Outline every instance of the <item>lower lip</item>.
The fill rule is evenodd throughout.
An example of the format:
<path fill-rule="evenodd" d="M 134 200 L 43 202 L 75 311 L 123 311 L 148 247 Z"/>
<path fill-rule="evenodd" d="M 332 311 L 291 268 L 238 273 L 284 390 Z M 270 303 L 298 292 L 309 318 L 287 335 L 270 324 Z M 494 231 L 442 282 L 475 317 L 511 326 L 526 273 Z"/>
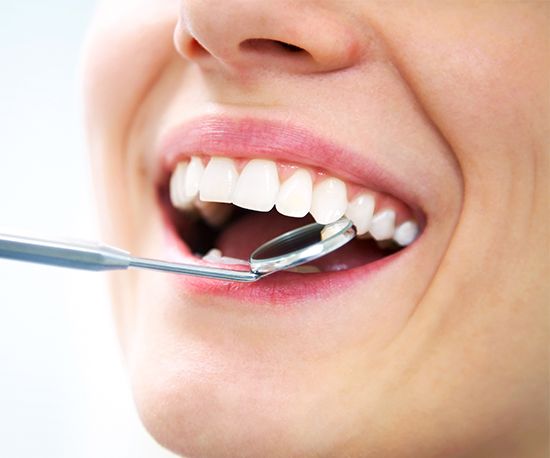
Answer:
<path fill-rule="evenodd" d="M 177 288 L 185 290 L 186 294 L 197 296 L 203 295 L 237 300 L 242 303 L 293 307 L 300 303 L 318 300 L 325 300 L 350 290 L 358 282 L 364 285 L 389 263 L 396 260 L 404 250 L 402 250 L 376 261 L 349 270 L 334 272 L 323 272 L 311 274 L 304 274 L 289 272 L 279 272 L 251 283 L 230 282 L 183 275 L 172 276 Z M 165 240 L 168 259 L 177 262 L 188 262 L 196 259 L 192 254 L 187 246 L 177 234 L 169 219 L 164 215 Z"/>

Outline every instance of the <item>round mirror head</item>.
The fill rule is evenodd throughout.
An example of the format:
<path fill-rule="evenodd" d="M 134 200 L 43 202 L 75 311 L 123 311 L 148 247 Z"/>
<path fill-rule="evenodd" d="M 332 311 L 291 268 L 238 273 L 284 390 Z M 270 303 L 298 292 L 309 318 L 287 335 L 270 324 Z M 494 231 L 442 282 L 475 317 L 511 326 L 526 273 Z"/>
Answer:
<path fill-rule="evenodd" d="M 263 244 L 252 253 L 249 260 L 251 272 L 264 275 L 295 267 L 312 261 L 328 254 L 338 249 L 353 239 L 356 233 L 351 221 L 345 217 L 335 222 L 327 225 L 313 223 L 283 234 Z"/>

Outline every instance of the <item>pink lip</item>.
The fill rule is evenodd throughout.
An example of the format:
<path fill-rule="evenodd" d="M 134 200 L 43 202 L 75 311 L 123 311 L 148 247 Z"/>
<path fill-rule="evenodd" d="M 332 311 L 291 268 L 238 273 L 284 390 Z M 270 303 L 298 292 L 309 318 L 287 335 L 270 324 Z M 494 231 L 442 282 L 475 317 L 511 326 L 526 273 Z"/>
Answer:
<path fill-rule="evenodd" d="M 419 210 L 412 202 L 412 191 L 388 172 L 377 165 L 374 160 L 347 150 L 331 142 L 318 138 L 304 129 L 277 122 L 245 118 L 235 119 L 216 116 L 206 116 L 187 123 L 168 133 L 160 144 L 158 152 L 157 173 L 159 186 L 165 185 L 169 175 L 179 160 L 192 155 L 211 155 L 244 158 L 268 158 L 322 168 L 346 180 L 395 196 L 409 205 L 415 213 Z M 287 272 L 278 273 L 254 283 L 241 284 L 184 276 L 173 276 L 176 287 L 183 288 L 189 294 L 227 297 L 251 303 L 266 303 L 274 305 L 294 304 L 301 301 L 328 297 L 344 291 L 359 281 L 364 282 L 386 265 L 406 256 L 416 243 L 412 246 L 395 254 L 357 268 L 339 272 L 320 273 L 307 275 Z M 164 211 L 167 256 L 175 261 L 190 261 L 191 254 L 188 247 L 180 240 L 169 218 Z"/>
<path fill-rule="evenodd" d="M 265 304 L 271 306 L 295 306 L 302 302 L 319 299 L 324 300 L 349 290 L 353 286 L 358 283 L 362 284 L 388 264 L 407 257 L 411 250 L 412 246 L 392 255 L 359 267 L 345 271 L 309 274 L 303 274 L 288 272 L 279 272 L 253 283 L 244 283 L 228 282 L 197 277 L 175 275 L 170 278 L 177 290 L 181 290 L 190 295 L 227 298 L 237 300 L 241 303 L 254 304 Z M 192 256 L 188 248 L 180 239 L 169 221 L 165 221 L 165 236 L 167 257 L 175 262 L 199 263 L 201 262 Z M 233 266 L 237 270 L 243 270 L 242 266 Z"/>

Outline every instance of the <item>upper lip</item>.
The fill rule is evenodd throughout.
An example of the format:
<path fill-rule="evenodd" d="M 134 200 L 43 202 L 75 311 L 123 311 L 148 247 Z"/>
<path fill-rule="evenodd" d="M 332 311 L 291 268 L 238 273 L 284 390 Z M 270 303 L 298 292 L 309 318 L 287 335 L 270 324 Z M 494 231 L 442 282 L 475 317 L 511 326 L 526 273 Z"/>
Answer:
<path fill-rule="evenodd" d="M 157 177 L 162 183 L 175 167 L 178 161 L 193 155 L 222 156 L 245 158 L 265 158 L 306 165 L 324 170 L 344 180 L 355 183 L 373 190 L 389 194 L 399 199 L 409 206 L 415 213 L 419 212 L 410 185 L 399 180 L 388 170 L 382 168 L 376 161 L 376 154 L 361 154 L 319 137 L 303 127 L 295 126 L 284 122 L 245 117 L 236 118 L 216 115 L 208 115 L 191 120 L 169 131 L 160 139 L 157 155 Z"/>

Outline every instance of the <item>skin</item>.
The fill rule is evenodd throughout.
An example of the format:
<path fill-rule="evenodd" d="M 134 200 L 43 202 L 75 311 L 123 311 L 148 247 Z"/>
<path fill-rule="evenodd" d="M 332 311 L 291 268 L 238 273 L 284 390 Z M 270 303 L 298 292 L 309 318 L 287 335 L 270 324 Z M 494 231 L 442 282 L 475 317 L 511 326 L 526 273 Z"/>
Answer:
<path fill-rule="evenodd" d="M 121 0 L 101 3 L 87 42 L 83 74 L 87 124 L 105 239 L 142 256 L 163 257 L 162 228 L 150 163 L 163 131 L 186 120 L 209 112 L 288 120 L 367 156 L 371 155 L 404 182 L 412 182 L 413 195 L 427 216 L 427 229 L 406 256 L 377 276 L 326 299 L 318 298 L 293 307 L 241 306 L 238 301 L 193 293 L 175 287 L 164 274 L 132 272 L 111 275 L 115 314 L 139 413 L 147 429 L 159 443 L 176 453 L 190 457 L 279 456 L 416 457 L 547 457 L 549 450 L 548 309 L 549 295 L 548 234 L 550 3 L 542 1 L 308 1 Z M 259 38 L 283 41 L 302 48 L 313 58 L 301 58 L 275 46 L 247 50 L 238 44 Z"/>

